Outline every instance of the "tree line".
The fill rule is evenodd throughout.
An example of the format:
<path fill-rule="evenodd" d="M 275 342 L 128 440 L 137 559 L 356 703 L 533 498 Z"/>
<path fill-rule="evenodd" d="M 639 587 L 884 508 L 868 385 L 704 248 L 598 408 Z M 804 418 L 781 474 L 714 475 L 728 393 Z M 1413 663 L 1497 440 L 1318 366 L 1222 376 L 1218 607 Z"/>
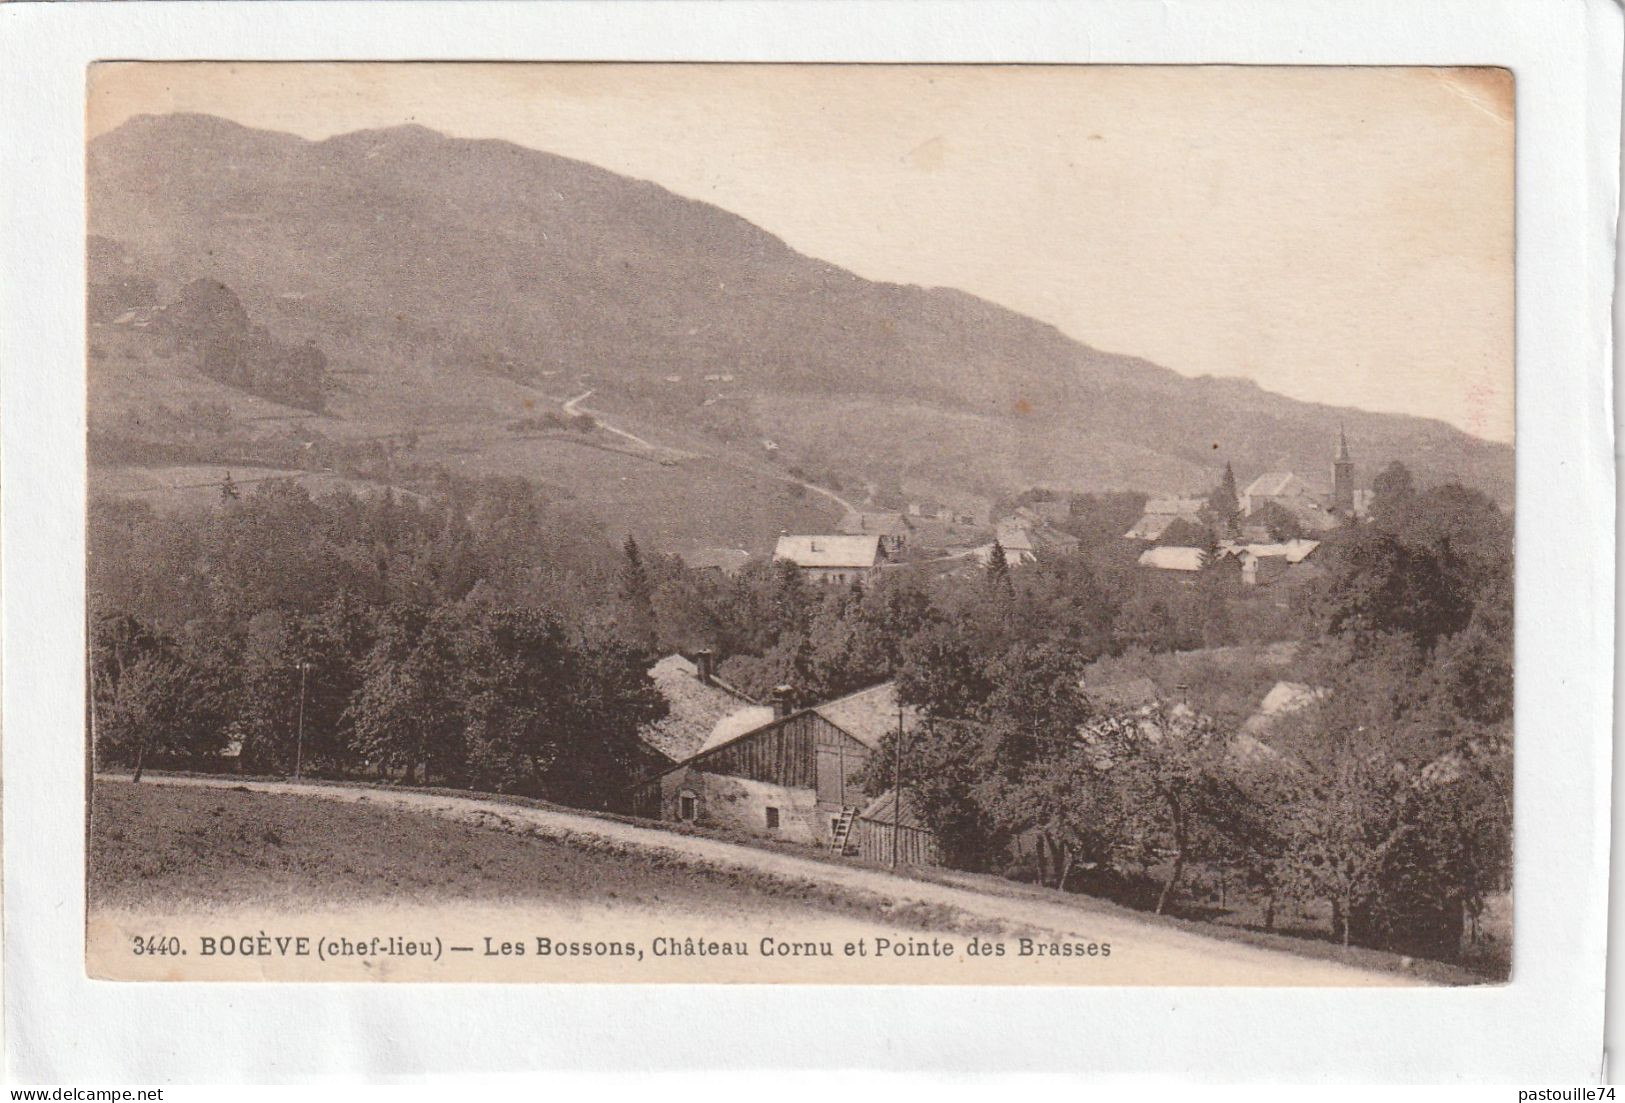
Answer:
<path fill-rule="evenodd" d="M 137 503 L 97 501 L 91 515 L 91 716 L 97 762 L 142 768 L 156 764 L 218 768 L 231 756 L 245 771 L 376 777 L 522 793 L 589 807 L 615 807 L 646 760 L 637 732 L 667 707 L 646 676 L 651 653 L 625 636 L 590 527 L 516 480 L 453 484 L 440 499 L 341 491 L 315 498 L 293 481 L 264 482 L 245 495 L 225 482 L 219 509 L 193 517 L 161 513 Z"/>
<path fill-rule="evenodd" d="M 176 300 L 160 309 L 153 320 L 156 333 L 169 341 L 175 351 L 189 358 L 202 375 L 277 402 L 312 411 L 320 411 L 325 407 L 328 363 L 325 354 L 313 342 L 291 343 L 278 339 L 267 326 L 254 321 L 234 291 L 219 281 L 199 278 L 182 288 Z"/>

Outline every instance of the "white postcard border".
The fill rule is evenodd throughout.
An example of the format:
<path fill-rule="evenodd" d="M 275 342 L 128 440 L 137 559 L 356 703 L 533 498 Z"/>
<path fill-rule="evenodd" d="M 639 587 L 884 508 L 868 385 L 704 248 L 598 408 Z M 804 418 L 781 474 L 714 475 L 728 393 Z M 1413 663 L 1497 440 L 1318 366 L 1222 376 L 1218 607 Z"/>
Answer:
<path fill-rule="evenodd" d="M 866 2 L 426 3 L 0 4 L 0 373 L 0 496 L 3 500 L 4 668 L 5 1027 L 10 1078 L 34 1082 L 276 1081 L 336 1075 L 369 1078 L 553 1068 L 784 1067 L 1077 1070 L 1102 1078 L 1485 1080 L 1552 1083 L 1596 1078 L 1601 1057 L 1613 657 L 1614 491 L 1608 305 L 1612 291 L 1621 17 L 1610 1 L 1233 0 L 1065 3 Z M 1418 991 L 1117 989 L 125 984 L 84 978 L 83 497 L 85 484 L 83 127 L 85 66 L 96 59 L 757 60 L 1508 65 L 1517 77 L 1517 956 L 1507 987 Z"/>

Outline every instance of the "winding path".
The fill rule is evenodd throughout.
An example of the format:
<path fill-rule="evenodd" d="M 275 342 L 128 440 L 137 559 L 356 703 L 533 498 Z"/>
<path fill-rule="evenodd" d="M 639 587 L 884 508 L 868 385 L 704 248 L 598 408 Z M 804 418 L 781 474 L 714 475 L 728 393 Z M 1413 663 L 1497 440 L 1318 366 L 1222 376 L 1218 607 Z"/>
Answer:
<path fill-rule="evenodd" d="M 580 403 L 595 392 L 592 388 L 581 394 L 564 402 L 562 408 L 567 415 L 575 415 L 579 414 L 591 416 L 599 428 L 632 442 L 642 447 L 654 450 L 660 447 L 647 440 L 617 427 L 605 420 L 599 412 L 579 407 Z"/>
<path fill-rule="evenodd" d="M 859 507 L 830 489 L 769 468 L 734 463 L 730 465 L 750 472 L 767 476 L 798 486 L 829 499 L 847 513 L 862 512 Z M 595 387 L 563 402 L 562 409 L 568 415 L 584 414 L 593 417 L 598 427 L 646 448 L 655 449 L 660 447 L 645 439 L 620 428 L 605 420 L 603 413 L 580 406 L 581 402 L 595 393 Z M 729 462 L 720 458 L 718 462 Z"/>

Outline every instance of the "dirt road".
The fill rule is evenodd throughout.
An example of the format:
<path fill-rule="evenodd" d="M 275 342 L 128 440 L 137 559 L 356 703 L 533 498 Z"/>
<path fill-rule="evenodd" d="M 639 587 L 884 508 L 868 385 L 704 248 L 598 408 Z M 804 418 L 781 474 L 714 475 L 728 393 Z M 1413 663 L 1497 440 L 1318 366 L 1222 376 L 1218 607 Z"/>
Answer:
<path fill-rule="evenodd" d="M 836 505 L 845 513 L 860 512 L 859 507 L 832 490 L 766 466 L 747 465 L 727 460 L 722 457 L 712 457 L 715 462 L 727 462 L 738 470 L 766 476 L 800 487 L 809 492 L 822 496 Z M 565 414 L 573 416 L 579 414 L 589 415 L 594 418 L 599 428 L 651 450 L 661 447 L 641 437 L 637 436 L 606 421 L 602 413 L 578 405 L 596 391 L 590 388 L 581 394 L 562 402 L 562 409 Z"/>
<path fill-rule="evenodd" d="M 581 408 L 579 404 L 594 393 L 594 390 L 589 390 L 562 403 L 562 409 L 565 414 L 573 416 L 579 414 L 592 416 L 599 428 L 649 450 L 658 450 L 660 446 L 607 422 L 599 412 Z"/>
<path fill-rule="evenodd" d="M 1010 896 L 968 885 L 948 885 L 896 876 L 866 867 L 840 865 L 703 837 L 687 836 L 588 815 L 473 798 L 379 788 L 207 778 L 150 777 L 141 784 L 232 788 L 240 785 L 253 790 L 413 810 L 466 823 L 558 839 L 631 847 L 718 869 L 734 868 L 874 893 L 897 902 L 949 909 L 954 915 L 999 923 L 1010 930 L 1037 933 L 1064 941 L 1109 942 L 1113 947 L 1107 983 L 1134 984 L 1353 985 L 1400 985 L 1419 982 L 1403 976 L 1207 937 L 1160 923 L 1061 901 L 1051 902 L 1014 888 Z"/>

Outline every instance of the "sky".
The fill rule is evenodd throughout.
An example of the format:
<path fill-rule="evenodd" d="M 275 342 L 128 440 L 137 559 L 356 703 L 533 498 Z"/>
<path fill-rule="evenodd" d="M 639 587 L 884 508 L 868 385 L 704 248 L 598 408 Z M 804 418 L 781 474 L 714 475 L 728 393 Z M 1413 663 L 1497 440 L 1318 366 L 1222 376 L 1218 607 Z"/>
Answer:
<path fill-rule="evenodd" d="M 1483 438 L 1510 442 L 1513 434 L 1513 85 L 1508 71 L 1489 69 L 1173 66 L 954 66 L 457 63 L 115 63 L 91 67 L 87 125 L 91 137 L 137 114 L 195 110 L 310 138 L 412 122 L 455 136 L 505 139 L 657 183 L 744 216 L 804 252 L 877 280 L 959 288 L 1048 322 L 1094 347 L 1141 356 L 1186 375 L 1238 376 L 1298 399 L 1439 418 Z"/>

